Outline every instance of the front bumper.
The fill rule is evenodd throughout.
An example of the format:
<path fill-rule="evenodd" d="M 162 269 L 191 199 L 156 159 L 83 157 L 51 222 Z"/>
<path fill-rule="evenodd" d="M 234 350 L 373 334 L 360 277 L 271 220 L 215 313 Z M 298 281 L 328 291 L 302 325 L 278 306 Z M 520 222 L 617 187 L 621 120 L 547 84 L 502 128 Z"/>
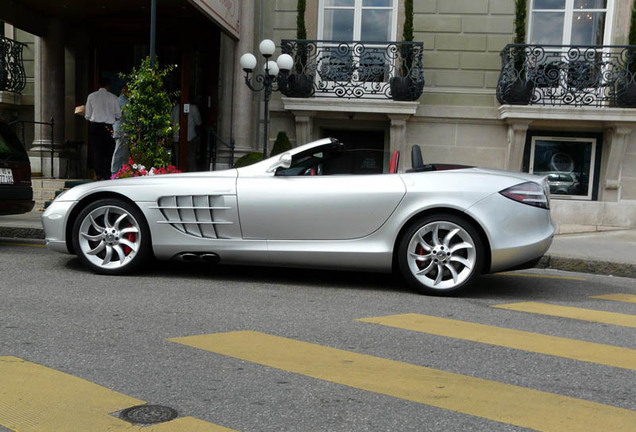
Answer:
<path fill-rule="evenodd" d="M 61 201 L 63 202 L 54 201 L 45 211 L 42 215 L 42 223 L 45 233 L 46 246 L 51 250 L 64 253 L 71 253 L 67 244 L 66 229 L 68 218 L 72 209 L 76 202 L 72 201 Z"/>

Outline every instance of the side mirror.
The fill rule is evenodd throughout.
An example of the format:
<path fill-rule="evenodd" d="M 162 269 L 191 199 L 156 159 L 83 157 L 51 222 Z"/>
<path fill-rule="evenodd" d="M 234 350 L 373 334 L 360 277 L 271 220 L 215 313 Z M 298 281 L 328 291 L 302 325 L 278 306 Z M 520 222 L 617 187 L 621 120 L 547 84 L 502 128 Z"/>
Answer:
<path fill-rule="evenodd" d="M 284 168 L 286 169 L 291 167 L 292 159 L 292 155 L 289 153 L 283 153 L 280 157 L 277 162 L 272 165 L 271 167 L 267 169 L 267 173 L 272 173 L 276 171 L 276 170 L 280 168 Z"/>

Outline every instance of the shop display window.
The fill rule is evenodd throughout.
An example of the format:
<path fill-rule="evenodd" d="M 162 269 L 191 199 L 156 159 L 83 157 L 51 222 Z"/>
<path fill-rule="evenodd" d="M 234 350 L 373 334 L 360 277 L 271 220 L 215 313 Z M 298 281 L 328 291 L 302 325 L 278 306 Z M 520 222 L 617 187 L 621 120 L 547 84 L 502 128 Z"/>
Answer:
<path fill-rule="evenodd" d="M 588 200 L 596 199 L 597 167 L 598 152 L 600 148 L 598 144 L 599 139 L 594 137 L 556 136 L 530 135 L 529 140 L 529 154 L 526 160 L 527 171 L 533 174 L 547 176 L 551 194 L 553 198 Z"/>

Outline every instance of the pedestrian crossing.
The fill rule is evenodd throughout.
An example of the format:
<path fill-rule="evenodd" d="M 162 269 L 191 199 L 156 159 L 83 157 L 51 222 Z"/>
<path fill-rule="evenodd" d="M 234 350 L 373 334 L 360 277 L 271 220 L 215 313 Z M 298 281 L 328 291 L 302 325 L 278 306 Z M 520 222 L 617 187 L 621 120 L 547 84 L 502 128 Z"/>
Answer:
<path fill-rule="evenodd" d="M 537 302 L 526 302 L 522 303 L 508 304 L 493 306 L 496 308 L 530 313 L 569 319 L 606 324 L 634 328 L 636 328 L 636 315 L 629 315 L 610 312 L 587 309 Z"/>
<path fill-rule="evenodd" d="M 240 330 L 227 332 L 170 338 L 170 342 L 331 383 L 532 430 L 551 432 L 596 432 L 600 431 L 636 432 L 636 411 L 612 405 L 488 379 L 428 367 L 251 330 Z M 231 421 L 221 421 L 225 426 L 186 416 L 158 424 L 144 426 L 132 425 L 117 416 L 116 412 L 145 402 L 71 375 L 15 357 L 0 357 L 0 425 L 12 431 L 41 432 L 91 431 L 196 432 L 230 432 Z M 628 348 L 455 319 L 417 313 L 403 313 L 391 315 L 361 318 L 351 321 L 358 325 L 381 326 L 388 331 L 405 331 L 522 351 L 632 371 L 636 370 L 636 350 Z M 491 305 L 491 310 L 512 313 L 534 314 L 577 323 L 609 325 L 627 329 L 636 327 L 636 315 L 595 310 L 591 302 L 588 307 L 575 307 L 538 302 Z M 590 301 L 603 300 L 620 304 L 627 311 L 636 300 L 636 294 L 603 294 L 588 296 Z"/>

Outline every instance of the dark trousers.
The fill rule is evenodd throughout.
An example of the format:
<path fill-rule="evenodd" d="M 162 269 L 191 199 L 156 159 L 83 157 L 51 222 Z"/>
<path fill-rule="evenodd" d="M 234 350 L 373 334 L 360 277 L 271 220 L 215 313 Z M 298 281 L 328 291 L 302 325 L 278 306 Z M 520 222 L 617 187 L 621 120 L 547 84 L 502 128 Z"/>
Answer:
<path fill-rule="evenodd" d="M 98 180 L 110 179 L 111 175 L 111 166 L 112 158 L 115 147 L 115 141 L 112 135 L 112 126 L 104 123 L 90 123 L 89 130 L 89 136 L 92 144 L 93 166 Z"/>

